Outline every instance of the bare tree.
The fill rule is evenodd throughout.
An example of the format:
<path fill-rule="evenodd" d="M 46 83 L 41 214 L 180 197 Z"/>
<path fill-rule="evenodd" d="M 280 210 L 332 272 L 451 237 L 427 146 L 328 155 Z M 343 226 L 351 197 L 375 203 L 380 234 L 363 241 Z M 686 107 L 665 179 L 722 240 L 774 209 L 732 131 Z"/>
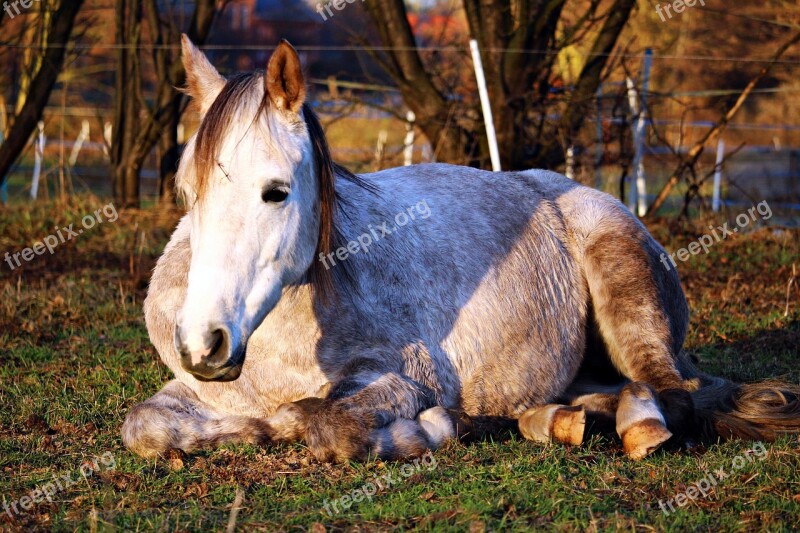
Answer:
<path fill-rule="evenodd" d="M 758 84 L 762 80 L 768 75 L 775 65 L 788 50 L 800 41 L 800 32 L 794 34 L 790 39 L 780 46 L 767 63 L 739 94 L 735 102 L 727 108 L 718 121 L 703 134 L 689 150 L 685 157 L 681 155 L 679 151 L 673 148 L 672 153 L 679 158 L 679 163 L 647 211 L 647 216 L 652 218 L 665 202 L 673 188 L 682 180 L 686 180 L 689 185 L 685 198 L 682 214 L 687 214 L 691 200 L 698 195 L 702 184 L 712 173 L 707 174 L 701 178 L 697 177 L 697 165 L 708 141 L 718 138 L 741 108 Z"/>
<path fill-rule="evenodd" d="M 160 168 L 160 189 L 163 200 L 171 202 L 175 171 L 178 159 L 177 127 L 184 108 L 183 97 L 178 89 L 185 84 L 185 73 L 179 54 L 180 31 L 172 13 L 159 11 L 157 0 L 116 0 L 117 16 L 118 67 L 114 113 L 114 130 L 111 154 L 111 170 L 115 200 L 121 205 L 138 205 L 140 196 L 139 189 L 140 174 L 146 158 L 157 144 L 161 155 Z M 186 34 L 196 43 L 203 44 L 207 38 L 216 15 L 222 11 L 228 2 L 212 0 L 197 0 Z M 152 60 L 157 80 L 153 103 L 149 105 L 144 95 L 144 84 L 141 50 L 144 46 L 142 42 L 143 28 L 145 24 L 152 39 Z"/>
<path fill-rule="evenodd" d="M 43 28 L 45 39 L 44 47 L 30 49 L 35 58 L 29 63 L 35 66 L 35 74 L 28 73 L 29 81 L 26 85 L 24 101 L 15 115 L 6 139 L 0 147 L 0 184 L 5 181 L 12 166 L 23 151 L 38 122 L 42 119 L 44 109 L 48 101 L 63 66 L 76 18 L 84 0 L 62 0 L 54 12 L 45 18 Z M 42 13 L 47 12 L 52 6 L 42 4 Z"/>
<path fill-rule="evenodd" d="M 462 0 L 472 37 L 479 41 L 495 123 L 503 168 L 555 167 L 564 161 L 566 147 L 575 142 L 621 33 L 635 5 L 636 0 L 616 0 L 601 14 L 599 0 L 586 0 L 586 11 L 579 15 L 563 13 L 567 0 Z M 438 84 L 433 74 L 436 66 L 426 65 L 421 55 L 402 0 L 374 0 L 366 4 L 385 49 L 374 55 L 401 90 L 405 102 L 416 115 L 420 127 L 437 147 L 440 160 L 483 164 L 487 159 L 483 124 L 462 118 L 477 115 Z M 592 36 L 587 59 L 576 81 L 562 98 L 554 98 L 555 66 L 559 51 L 577 42 L 584 42 Z M 547 120 L 547 116 L 555 110 L 560 117 L 557 121 Z"/>

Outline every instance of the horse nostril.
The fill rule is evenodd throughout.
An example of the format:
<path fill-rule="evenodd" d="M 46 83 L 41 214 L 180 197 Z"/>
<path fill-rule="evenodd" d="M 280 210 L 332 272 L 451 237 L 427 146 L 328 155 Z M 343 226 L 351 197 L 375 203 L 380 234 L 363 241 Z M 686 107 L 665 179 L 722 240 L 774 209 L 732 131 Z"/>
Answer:
<path fill-rule="evenodd" d="M 215 364 L 224 364 L 228 360 L 227 340 L 227 336 L 224 330 L 218 329 L 211 333 L 211 348 L 204 360 L 209 363 Z"/>
<path fill-rule="evenodd" d="M 204 332 L 199 340 L 196 336 L 194 344 L 184 341 L 181 331 L 177 330 L 175 336 L 176 348 L 180 356 L 180 363 L 183 369 L 201 381 L 231 381 L 237 379 L 241 371 L 241 359 L 233 357 L 231 336 L 228 330 L 224 327 Z"/>
<path fill-rule="evenodd" d="M 225 328 L 220 328 L 204 333 L 200 339 L 196 339 L 193 345 L 184 338 L 180 329 L 176 327 L 175 338 L 175 346 L 181 358 L 181 362 L 185 369 L 191 372 L 198 370 L 202 371 L 218 369 L 226 364 L 230 356 L 230 336 Z"/>

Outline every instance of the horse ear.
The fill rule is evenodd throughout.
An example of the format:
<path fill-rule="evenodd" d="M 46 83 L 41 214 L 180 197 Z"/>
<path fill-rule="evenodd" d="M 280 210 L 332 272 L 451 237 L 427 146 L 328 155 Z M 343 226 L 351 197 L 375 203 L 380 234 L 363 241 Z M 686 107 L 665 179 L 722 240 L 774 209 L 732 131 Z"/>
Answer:
<path fill-rule="evenodd" d="M 298 114 L 305 100 L 306 95 L 305 82 L 299 56 L 289 42 L 284 39 L 280 43 L 270 59 L 265 77 L 266 90 L 273 104 L 281 111 L 290 111 Z"/>
<path fill-rule="evenodd" d="M 195 46 L 186 34 L 182 34 L 182 60 L 186 74 L 186 81 L 187 85 L 185 91 L 193 100 L 201 115 L 205 114 L 225 86 L 226 81 L 209 61 L 205 55 Z"/>

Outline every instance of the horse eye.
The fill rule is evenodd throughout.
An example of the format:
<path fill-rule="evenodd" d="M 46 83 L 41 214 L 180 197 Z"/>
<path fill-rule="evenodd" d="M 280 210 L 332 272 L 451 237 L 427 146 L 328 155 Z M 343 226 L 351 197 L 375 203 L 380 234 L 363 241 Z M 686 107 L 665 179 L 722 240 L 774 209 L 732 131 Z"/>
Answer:
<path fill-rule="evenodd" d="M 262 194 L 262 200 L 266 203 L 280 203 L 286 200 L 289 194 L 288 190 L 284 188 L 279 188 L 277 187 L 275 188 L 266 189 Z"/>

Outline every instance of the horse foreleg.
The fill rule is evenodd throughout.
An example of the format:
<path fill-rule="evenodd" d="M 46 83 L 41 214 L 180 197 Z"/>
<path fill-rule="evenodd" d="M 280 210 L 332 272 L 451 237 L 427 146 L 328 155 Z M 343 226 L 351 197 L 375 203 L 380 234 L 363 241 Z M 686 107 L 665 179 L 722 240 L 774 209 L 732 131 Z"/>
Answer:
<path fill-rule="evenodd" d="M 205 448 L 212 448 L 227 443 L 250 443 L 260 445 L 281 441 L 293 441 L 301 439 L 304 435 L 308 418 L 316 406 L 315 399 L 310 399 L 282 405 L 272 417 L 262 419 L 244 416 L 235 416 L 220 412 L 201 401 L 190 388 L 174 379 L 159 392 L 145 402 L 135 406 L 128 414 L 122 428 L 123 443 L 133 452 L 144 457 L 153 457 L 162 455 L 172 449 L 179 449 L 188 453 Z"/>
<path fill-rule="evenodd" d="M 308 420 L 306 442 L 316 457 L 323 461 L 344 461 L 350 459 L 366 459 L 369 455 L 390 459 L 396 459 L 419 456 L 429 449 L 434 449 L 456 433 L 451 416 L 442 408 L 436 406 L 431 391 L 406 376 L 383 368 L 376 361 L 360 359 L 350 363 L 343 373 L 345 377 L 333 386 L 318 410 Z"/>

